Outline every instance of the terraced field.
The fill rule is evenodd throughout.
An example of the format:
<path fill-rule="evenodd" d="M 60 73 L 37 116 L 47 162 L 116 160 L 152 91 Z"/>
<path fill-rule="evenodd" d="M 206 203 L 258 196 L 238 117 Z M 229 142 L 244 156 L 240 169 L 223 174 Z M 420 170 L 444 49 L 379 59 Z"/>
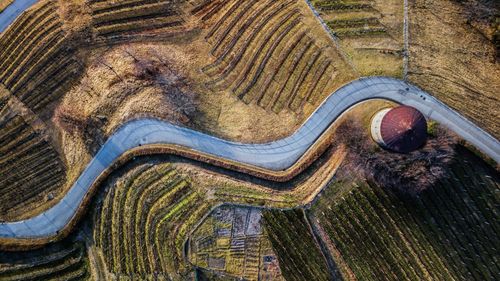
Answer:
<path fill-rule="evenodd" d="M 194 0 L 190 2 L 192 6 L 189 13 L 201 19 L 202 22 L 208 21 L 222 9 L 231 1 L 228 0 Z"/>
<path fill-rule="evenodd" d="M 135 33 L 147 31 L 155 31 L 159 37 L 161 33 L 168 32 L 168 28 L 174 28 L 182 26 L 185 22 L 181 14 L 182 13 L 178 6 L 185 1 L 179 0 L 174 1 L 164 0 L 135 0 L 117 1 L 95 0 L 88 0 L 88 3 L 91 8 L 92 24 L 97 36 L 101 39 L 106 39 L 110 42 L 119 41 L 132 38 Z"/>
<path fill-rule="evenodd" d="M 263 225 L 271 241 L 274 250 L 277 255 L 282 273 L 285 280 L 331 280 L 328 266 L 305 217 L 303 210 L 298 209 L 289 211 L 269 210 L 263 211 Z"/>
<path fill-rule="evenodd" d="M 97 248 L 104 258 L 107 270 L 117 276 L 135 276 L 139 278 L 145 278 L 153 276 L 162 276 L 167 279 L 179 275 L 185 265 L 182 258 L 184 249 L 183 244 L 189 230 L 210 210 L 210 203 L 202 200 L 202 196 L 192 189 L 188 180 L 178 175 L 170 164 L 159 165 L 142 165 L 129 172 L 112 185 L 104 197 L 100 209 L 95 212 L 94 240 Z"/>
<path fill-rule="evenodd" d="M 90 276 L 88 269 L 85 247 L 81 242 L 63 241 L 40 249 L 27 252 L 0 252 L 0 280 L 5 281 L 30 280 L 69 280 L 73 281 L 80 280 L 87 280 Z"/>
<path fill-rule="evenodd" d="M 337 0 L 322 0 L 320 1 L 314 1 L 314 5 L 318 10 L 327 14 L 329 19 L 327 22 L 328 26 L 341 38 L 350 37 L 387 35 L 387 30 L 380 21 L 380 13 L 377 12 L 373 4 L 374 1 L 357 1 L 349 3 Z M 351 15 L 346 16 L 347 12 Z"/>
<path fill-rule="evenodd" d="M 264 108 L 278 113 L 284 109 L 292 110 L 296 112 L 300 111 L 305 103 L 315 103 L 329 91 L 338 74 L 337 66 L 342 63 L 339 58 L 332 58 L 330 51 L 317 44 L 314 36 L 309 29 L 303 22 L 303 16 L 296 0 L 276 1 L 248 1 L 234 0 L 219 3 L 217 7 L 224 7 L 215 16 L 209 11 L 205 12 L 211 17 L 218 18 L 205 36 L 211 47 L 210 53 L 215 57 L 214 61 L 207 65 L 202 69 L 210 78 L 206 85 L 212 89 L 224 89 L 229 88 L 232 93 L 246 103 L 254 103 Z M 199 11 L 206 11 L 202 7 Z M 207 4 L 206 9 L 212 6 Z"/>
<path fill-rule="evenodd" d="M 26 118 L 11 108 L 7 103 L 8 95 L 0 99 L 0 175 L 2 175 L 0 179 L 0 219 L 10 219 L 26 206 L 41 201 L 45 201 L 51 192 L 58 193 L 66 180 L 65 165 L 61 160 L 59 154 L 47 140 L 45 134 L 41 131 L 34 129 Z"/>
<path fill-rule="evenodd" d="M 62 24 L 53 1 L 44 1 L 18 18 L 0 37 L 0 82 L 15 96 L 36 113 L 42 112 L 50 103 L 61 97 L 83 68 L 74 55 L 74 48 L 70 47 L 66 33 L 62 28 Z"/>
<path fill-rule="evenodd" d="M 389 75 L 399 77 L 402 75 L 403 24 L 403 1 L 391 0 L 387 1 L 371 0 L 341 1 L 343 0 L 312 0 L 311 2 L 327 25 L 339 40 L 343 48 L 348 54 L 359 72 L 364 75 Z"/>
<path fill-rule="evenodd" d="M 402 0 L 317 0 L 311 1 L 336 37 L 331 43 L 303 0 L 103 0 L 60 1 L 41 1 L 19 17 L 0 37 L 0 220 L 13 220 L 40 212 L 35 207 L 52 205 L 65 184 L 81 173 L 72 164 L 85 166 L 91 154 L 84 148 L 85 136 L 96 136 L 105 140 L 113 129 L 110 118 L 119 123 L 138 117 L 164 116 L 156 110 L 169 106 L 175 111 L 184 104 L 171 101 L 191 91 L 207 92 L 204 101 L 233 103 L 248 111 L 227 121 L 228 129 L 219 124 L 222 107 L 208 123 L 202 110 L 181 123 L 222 136 L 225 129 L 236 131 L 237 138 L 248 133 L 235 125 L 241 115 L 247 115 L 251 122 L 260 117 L 292 120 L 284 134 L 309 115 L 326 96 L 358 75 L 346 60 L 352 63 L 360 74 L 401 76 L 402 54 Z M 448 176 L 416 197 L 404 196 L 367 180 L 333 178 L 350 147 L 338 145 L 322 151 L 313 164 L 285 183 L 276 183 L 227 169 L 189 160 L 165 163 L 163 156 L 132 157 L 131 162 L 115 171 L 99 189 L 92 209 L 72 237 L 28 252 L 0 252 L 0 280 L 85 280 L 92 275 L 99 280 L 201 280 L 330 280 L 339 273 L 347 280 L 493 280 L 500 276 L 499 255 L 499 173 L 461 147 Z M 86 106 L 65 108 L 71 129 L 63 128 L 53 119 L 61 99 Z M 179 130 L 175 136 L 193 139 L 193 148 L 202 140 L 199 133 Z M 223 203 L 246 204 L 281 210 L 229 207 L 211 208 Z M 91 95 L 76 93 L 69 101 L 63 99 L 76 82 Z M 280 126 L 271 122 L 252 132 L 257 136 Z M 15 233 L 11 225 L 2 229 L 3 240 Z M 152 134 L 144 134 L 139 145 L 155 142 Z M 163 98 L 157 103 L 140 100 L 155 94 Z M 48 215 L 44 212 L 42 224 L 33 224 L 43 233 Z M 73 30 L 77 17 L 83 15 L 86 22 Z M 485 117 L 484 127 L 495 128 L 491 120 Z M 95 172 L 105 166 L 96 158 Z M 422 18 L 427 16 L 420 5 L 416 5 Z M 83 138 L 76 131 L 87 125 Z M 297 144 L 285 143 L 274 152 Z M 326 185 L 330 185 L 316 202 L 316 197 Z M 187 106 L 199 107 L 194 97 Z M 179 40 L 166 41 L 174 34 L 179 34 Z M 218 148 L 208 142 L 199 147 Z M 0 1 L 0 12 L 9 1 Z M 21 243 L 35 243 L 31 236 Z M 86 79 L 79 81 L 86 67 Z M 416 25 L 422 33 L 427 26 Z M 481 103 L 494 109 L 493 103 Z M 57 213 L 66 213 L 66 206 Z"/>
<path fill-rule="evenodd" d="M 461 147 L 456 162 L 450 167 L 450 175 L 416 197 L 403 196 L 368 181 L 341 181 L 333 184 L 313 208 L 313 215 L 324 230 L 333 249 L 332 254 L 336 259 L 344 276 L 354 276 L 359 280 L 373 280 L 381 278 L 388 280 L 496 280 L 500 272 L 498 264 L 499 253 L 498 236 L 500 227 L 498 208 L 499 204 L 498 195 L 500 180 L 497 172 L 466 150 Z"/>

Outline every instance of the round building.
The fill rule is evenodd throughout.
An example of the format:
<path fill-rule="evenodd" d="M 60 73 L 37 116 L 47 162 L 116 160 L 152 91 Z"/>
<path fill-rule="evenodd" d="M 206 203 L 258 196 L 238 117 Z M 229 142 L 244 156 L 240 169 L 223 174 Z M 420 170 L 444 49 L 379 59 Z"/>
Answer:
<path fill-rule="evenodd" d="M 400 153 L 408 153 L 417 149 L 423 146 L 427 139 L 427 123 L 425 118 L 421 112 L 414 108 L 409 106 L 399 106 L 394 108 L 387 108 L 376 113 L 372 119 L 371 126 L 371 134 L 373 139 L 381 146 L 389 150 Z"/>

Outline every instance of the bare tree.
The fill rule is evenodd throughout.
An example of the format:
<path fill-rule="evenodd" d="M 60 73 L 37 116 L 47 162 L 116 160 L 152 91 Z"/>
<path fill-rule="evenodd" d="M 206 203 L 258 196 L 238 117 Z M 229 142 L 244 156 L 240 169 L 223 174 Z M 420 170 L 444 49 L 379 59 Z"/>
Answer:
<path fill-rule="evenodd" d="M 115 71 L 111 65 L 109 65 L 109 64 L 104 56 L 104 54 L 106 54 L 109 49 L 110 51 L 111 47 L 109 45 L 108 47 L 102 54 L 97 57 L 97 62 L 103 65 L 111 71 L 118 77 L 121 82 L 125 82 L 124 81 L 120 75 Z"/>
<path fill-rule="evenodd" d="M 457 138 L 439 125 L 436 129 L 436 136 L 430 136 L 425 146 L 418 150 L 407 154 L 403 154 L 387 151 L 381 148 L 372 141 L 368 133 L 368 129 L 364 127 L 357 121 L 349 119 L 339 126 L 336 134 L 337 138 L 336 143 L 345 145 L 350 149 L 340 175 L 352 177 L 357 177 L 361 176 L 373 180 L 383 186 L 389 187 L 414 195 L 429 187 L 441 178 L 447 176 L 447 167 L 452 160 L 455 152 L 454 148 L 457 143 Z"/>

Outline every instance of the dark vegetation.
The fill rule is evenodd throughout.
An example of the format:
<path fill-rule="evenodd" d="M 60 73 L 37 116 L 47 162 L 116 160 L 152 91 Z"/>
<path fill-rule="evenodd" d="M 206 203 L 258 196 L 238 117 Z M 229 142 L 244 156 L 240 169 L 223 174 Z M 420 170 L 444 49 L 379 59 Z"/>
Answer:
<path fill-rule="evenodd" d="M 236 281 L 240 279 L 232 277 L 221 275 L 223 274 L 218 274 L 204 269 L 199 268 L 195 269 L 195 277 L 197 281 Z"/>
<path fill-rule="evenodd" d="M 27 205 L 32 203 L 46 200 L 45 196 L 51 192 L 58 193 L 66 179 L 66 169 L 64 164 L 60 158 L 58 153 L 45 138 L 43 133 L 36 130 L 20 115 L 7 106 L 0 110 L 0 200 L 0 218 L 7 219 Z"/>
<path fill-rule="evenodd" d="M 207 34 L 206 39 L 212 46 L 211 53 L 216 59 L 202 69 L 211 79 L 206 85 L 213 89 L 219 89 L 230 88 L 233 93 L 245 103 L 255 103 L 264 108 L 272 110 L 277 113 L 285 109 L 300 111 L 305 103 L 315 103 L 327 88 L 335 71 L 334 64 L 322 48 L 318 47 L 313 35 L 302 22 L 302 15 L 295 0 L 277 1 L 272 0 L 260 1 L 238 1 L 234 0 L 226 11 L 220 10 L 221 16 Z"/>
<path fill-rule="evenodd" d="M 500 185 L 499 173 L 463 147 L 458 147 L 452 162 L 448 165 L 446 174 L 415 196 L 409 196 L 371 181 L 358 178 L 343 178 L 331 185 L 319 199 L 312 212 L 328 235 L 341 257 L 358 280 L 496 280 L 500 273 L 498 262 L 499 256 L 499 235 L 500 225 L 498 192 Z"/>
<path fill-rule="evenodd" d="M 4 281 L 25 280 L 88 280 L 90 275 L 85 247 L 81 241 L 77 241 L 72 237 L 56 243 L 48 245 L 40 249 L 23 252 L 0 252 L 0 280 Z"/>
<path fill-rule="evenodd" d="M 281 271 L 284 278 L 289 281 L 296 280 L 330 280 L 329 270 L 325 259 L 310 229 L 302 208 L 288 211 L 270 210 L 263 211 L 263 219 L 262 221 L 279 261 Z"/>
<path fill-rule="evenodd" d="M 454 151 L 457 141 L 455 137 L 445 129 L 438 125 L 433 125 L 432 132 L 429 137 L 425 146 L 418 150 L 407 154 L 400 154 L 387 151 L 381 148 L 373 142 L 367 128 L 357 121 L 351 119 L 342 124 L 339 128 L 337 134 L 338 138 L 337 143 L 342 143 L 349 147 L 349 152 L 344 163 L 347 163 L 341 174 L 344 173 L 348 176 L 367 178 L 383 186 L 390 187 L 414 195 L 432 185 L 439 179 L 446 176 L 446 169 L 454 155 Z"/>

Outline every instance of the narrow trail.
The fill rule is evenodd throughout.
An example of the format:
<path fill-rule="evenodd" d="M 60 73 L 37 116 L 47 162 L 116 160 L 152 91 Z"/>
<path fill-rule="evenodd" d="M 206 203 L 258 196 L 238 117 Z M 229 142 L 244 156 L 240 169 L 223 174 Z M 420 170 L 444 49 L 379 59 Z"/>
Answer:
<path fill-rule="evenodd" d="M 344 60 L 348 63 L 355 73 L 359 75 L 359 73 L 354 64 L 351 58 L 345 52 L 340 44 L 340 40 L 337 36 L 328 25 L 327 25 L 313 5 L 310 0 L 305 0 L 310 9 L 313 13 L 315 17 L 321 25 L 322 27 L 330 37 L 335 45 L 338 51 L 341 55 Z"/>
<path fill-rule="evenodd" d="M 406 82 L 407 81 L 409 69 L 409 17 L 409 13 L 408 0 L 404 0 L 404 14 L 403 31 L 404 41 L 403 62 L 403 78 Z"/>

